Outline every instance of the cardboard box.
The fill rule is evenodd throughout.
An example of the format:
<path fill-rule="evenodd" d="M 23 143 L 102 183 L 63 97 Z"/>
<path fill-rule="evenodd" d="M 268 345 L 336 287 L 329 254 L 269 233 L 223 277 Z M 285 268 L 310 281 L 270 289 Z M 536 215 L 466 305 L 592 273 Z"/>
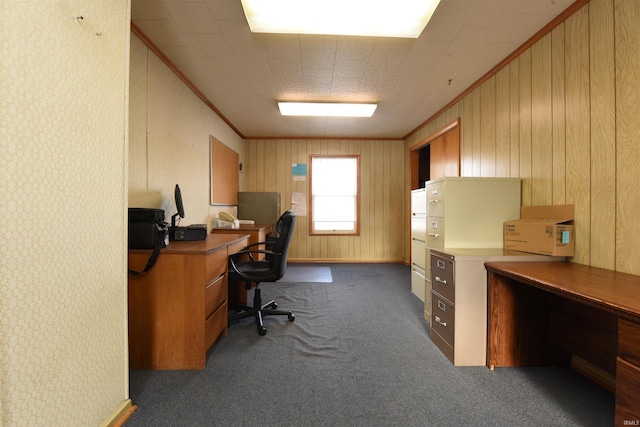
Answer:
<path fill-rule="evenodd" d="M 574 255 L 575 239 L 573 222 L 574 218 L 574 205 L 556 205 L 552 206 L 541 206 L 521 207 L 521 219 L 504 222 L 504 248 L 520 251 L 555 256 L 565 256 L 570 257 Z"/>

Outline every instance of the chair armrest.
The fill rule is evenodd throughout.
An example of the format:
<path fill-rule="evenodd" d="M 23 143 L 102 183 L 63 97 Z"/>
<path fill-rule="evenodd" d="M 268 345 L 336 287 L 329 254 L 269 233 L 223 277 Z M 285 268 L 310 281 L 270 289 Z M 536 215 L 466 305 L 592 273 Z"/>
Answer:
<path fill-rule="evenodd" d="M 263 241 L 264 242 L 259 242 L 250 244 L 244 247 L 243 250 L 247 250 L 254 247 L 261 245 L 263 246 L 269 244 L 269 242 Z"/>
<path fill-rule="evenodd" d="M 233 271 L 235 273 L 244 279 L 248 281 L 257 282 L 261 281 L 262 277 L 249 274 L 240 270 L 237 265 L 241 262 L 260 263 L 268 263 L 268 261 L 256 261 L 253 255 L 256 254 L 263 254 L 268 257 L 269 256 L 275 256 L 282 255 L 269 250 L 259 250 L 255 249 L 251 250 L 244 249 L 228 256 L 229 266 Z M 242 261 L 238 259 L 244 255 L 248 255 L 250 257 L 250 261 Z"/>
<path fill-rule="evenodd" d="M 229 255 L 229 259 L 234 259 L 239 257 L 243 255 L 252 254 L 264 254 L 270 256 L 277 256 L 281 254 L 274 252 L 270 250 L 252 249 L 244 249 Z"/>
<path fill-rule="evenodd" d="M 253 255 L 253 253 L 261 253 L 256 250 L 252 250 L 251 248 L 262 246 L 267 250 L 271 249 L 273 246 L 273 242 L 265 241 L 261 242 L 259 242 L 251 244 L 248 245 L 243 248 L 243 251 L 248 251 L 244 253 L 248 253 L 251 260 L 252 261 L 258 261 Z"/>

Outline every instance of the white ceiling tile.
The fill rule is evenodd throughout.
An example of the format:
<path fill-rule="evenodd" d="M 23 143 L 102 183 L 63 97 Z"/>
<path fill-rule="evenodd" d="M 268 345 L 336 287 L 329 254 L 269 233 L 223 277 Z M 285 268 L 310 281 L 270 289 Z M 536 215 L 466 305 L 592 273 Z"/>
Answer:
<path fill-rule="evenodd" d="M 162 49 L 169 46 L 189 46 L 189 43 L 187 39 L 174 24 L 171 20 L 141 20 L 135 22 L 145 35 L 153 41 L 155 45 Z"/>
<path fill-rule="evenodd" d="M 136 0 L 132 2 L 131 9 L 132 20 L 136 21 L 143 20 L 160 20 L 164 19 L 169 20 L 171 16 L 157 0 Z"/>
<path fill-rule="evenodd" d="M 251 33 L 238 0 L 132 0 L 132 21 L 198 88 L 244 136 L 346 137 L 370 137 L 401 138 L 413 130 L 468 87 L 570 5 L 575 0 L 442 0 L 427 27 L 418 39 L 397 39 L 365 37 L 261 34 Z M 281 117 L 275 100 L 301 100 L 378 101 L 379 107 L 373 117 L 367 120 Z"/>
<path fill-rule="evenodd" d="M 215 33 L 219 32 L 207 6 L 202 2 L 165 1 L 162 2 L 164 7 L 171 16 L 174 23 L 182 33 Z"/>
<path fill-rule="evenodd" d="M 209 57 L 224 58 L 228 59 L 233 58 L 233 54 L 229 48 L 221 34 L 202 34 L 187 34 L 185 37 L 197 53 L 202 57 Z"/>

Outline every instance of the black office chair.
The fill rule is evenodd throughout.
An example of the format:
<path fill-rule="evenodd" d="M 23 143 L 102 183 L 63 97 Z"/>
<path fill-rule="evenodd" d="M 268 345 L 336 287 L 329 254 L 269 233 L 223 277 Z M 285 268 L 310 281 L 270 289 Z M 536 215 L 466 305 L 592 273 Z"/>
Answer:
<path fill-rule="evenodd" d="M 283 222 L 286 215 L 287 215 L 293 212 L 291 210 L 287 210 L 280 216 L 275 225 L 275 229 L 273 233 L 267 236 L 266 237 L 267 249 L 274 245 L 280 235 L 282 231 Z"/>
<path fill-rule="evenodd" d="M 253 306 L 240 305 L 236 307 L 240 312 L 229 316 L 229 321 L 254 316 L 258 327 L 258 331 L 261 336 L 266 334 L 263 321 L 264 316 L 271 315 L 286 315 L 290 321 L 294 321 L 295 317 L 291 311 L 277 310 L 277 303 L 272 300 L 263 305 L 259 286 L 260 282 L 275 282 L 282 278 L 286 269 L 288 250 L 297 216 L 292 211 L 283 215 L 280 235 L 268 249 L 260 249 L 261 244 L 266 246 L 266 242 L 255 243 L 246 247 L 242 250 L 229 256 L 229 280 L 244 281 L 247 289 L 251 289 L 252 282 L 256 284 L 254 293 Z M 265 256 L 264 260 L 257 260 L 259 253 Z"/>

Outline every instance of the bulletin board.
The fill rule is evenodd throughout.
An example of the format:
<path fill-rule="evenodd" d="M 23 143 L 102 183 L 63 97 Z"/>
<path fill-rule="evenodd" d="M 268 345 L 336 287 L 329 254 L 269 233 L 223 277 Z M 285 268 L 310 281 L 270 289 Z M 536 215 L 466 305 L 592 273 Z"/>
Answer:
<path fill-rule="evenodd" d="M 239 190 L 239 154 L 215 138 L 211 136 L 210 163 L 210 175 L 211 181 L 210 185 L 211 193 L 210 198 L 211 204 L 233 205 L 237 205 L 237 194 Z"/>

